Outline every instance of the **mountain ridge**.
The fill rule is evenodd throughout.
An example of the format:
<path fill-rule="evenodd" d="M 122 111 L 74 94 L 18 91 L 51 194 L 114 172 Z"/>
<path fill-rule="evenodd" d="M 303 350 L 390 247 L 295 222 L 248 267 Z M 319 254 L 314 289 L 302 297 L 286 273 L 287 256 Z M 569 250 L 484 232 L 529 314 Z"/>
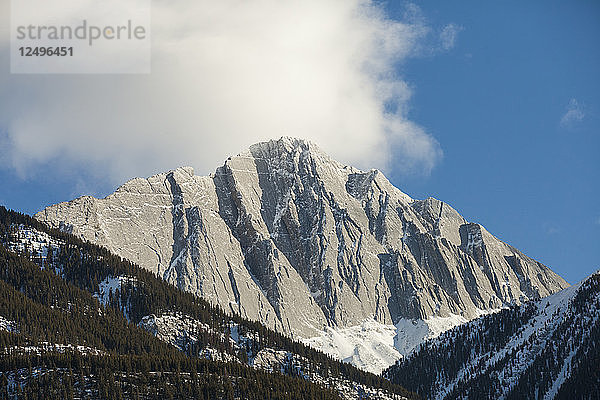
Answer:
<path fill-rule="evenodd" d="M 263 323 L 289 335 L 306 339 L 319 336 L 328 328 L 342 329 L 359 325 L 370 318 L 385 325 L 457 316 L 467 320 L 495 309 L 546 296 L 569 285 L 548 268 L 494 237 L 481 225 L 468 222 L 446 203 L 435 199 L 415 200 L 391 184 L 379 170 L 362 171 L 335 161 L 310 142 L 286 137 L 250 146 L 248 150 L 229 158 L 209 176 L 195 176 L 191 167 L 183 167 L 145 179 L 137 178 L 130 180 L 104 199 L 85 197 L 48 207 L 35 216 L 50 225 L 102 245 L 184 289 L 196 293 L 229 311 Z"/>

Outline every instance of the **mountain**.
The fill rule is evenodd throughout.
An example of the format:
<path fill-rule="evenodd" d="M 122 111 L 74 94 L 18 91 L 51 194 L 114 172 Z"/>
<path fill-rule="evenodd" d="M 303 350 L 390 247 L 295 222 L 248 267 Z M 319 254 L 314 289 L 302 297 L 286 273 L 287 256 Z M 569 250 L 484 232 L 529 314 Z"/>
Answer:
<path fill-rule="evenodd" d="M 0 207 L 0 398 L 92 398 L 115 399 L 121 398 L 276 399 L 416 399 L 416 395 L 379 377 L 332 359 L 326 355 L 252 321 L 226 313 L 193 294 L 180 290 L 149 272 L 111 253 L 106 249 L 48 227 L 36 220 Z"/>
<path fill-rule="evenodd" d="M 444 400 L 469 398 L 520 399 L 600 399 L 600 275 L 599 271 L 578 284 L 543 299 L 512 307 L 455 328 L 423 344 L 418 350 L 385 371 L 384 375 L 393 382 L 403 384 L 427 398 Z"/>
<path fill-rule="evenodd" d="M 189 167 L 127 182 L 103 200 L 87 196 L 48 207 L 34 217 L 54 227 L 103 246 L 182 289 L 198 295 L 232 313 L 254 320 L 375 373 L 412 351 L 422 340 L 486 313 L 549 295 L 569 285 L 550 269 L 494 237 L 481 225 L 468 222 L 446 203 L 435 199 L 415 200 L 392 185 L 379 170 L 363 171 L 336 162 L 310 142 L 285 137 L 251 146 L 247 151 L 229 159 L 210 176 L 196 176 Z"/>

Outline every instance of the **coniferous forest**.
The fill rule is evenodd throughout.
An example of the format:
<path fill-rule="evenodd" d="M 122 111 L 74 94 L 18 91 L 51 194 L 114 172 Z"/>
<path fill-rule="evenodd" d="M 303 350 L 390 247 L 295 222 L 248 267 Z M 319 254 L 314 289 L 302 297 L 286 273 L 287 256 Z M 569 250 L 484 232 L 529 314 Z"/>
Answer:
<path fill-rule="evenodd" d="M 355 385 L 373 388 L 396 398 L 417 398 L 414 394 L 378 376 L 361 371 L 350 365 L 336 361 L 328 356 L 254 322 L 226 313 L 202 299 L 178 289 L 159 278 L 102 248 L 60 231 L 51 229 L 31 217 L 0 207 L 0 316 L 14 324 L 6 329 L 0 329 L 0 398 L 94 398 L 115 399 L 126 398 L 273 399 L 336 399 L 343 393 L 331 386 L 331 382 L 345 380 Z M 144 316 L 161 315 L 167 312 L 184 314 L 202 323 L 203 328 L 197 340 L 179 349 L 138 326 Z M 288 352 L 304 362 L 295 366 L 291 360 L 278 371 L 267 371 L 248 366 L 249 359 L 265 348 Z M 18 242 L 18 231 L 24 227 L 45 233 L 55 242 L 43 256 L 25 242 L 18 253 L 10 245 Z M 108 277 L 128 276 L 130 281 L 112 293 L 105 305 L 98 300 L 99 284 Z M 240 335 L 247 334 L 247 340 L 237 347 L 228 334 L 234 325 Z M 207 347 L 227 356 L 220 361 L 201 356 Z M 320 385 L 307 377 L 311 374 L 324 377 Z"/>
<path fill-rule="evenodd" d="M 539 394 L 552 392 L 556 399 L 600 399 L 600 325 L 591 310 L 600 310 L 600 274 L 593 275 L 572 291 L 572 298 L 562 312 L 548 303 L 533 302 L 505 309 L 455 328 L 423 344 L 412 354 L 384 372 L 384 377 L 373 375 L 341 362 L 260 324 L 225 312 L 221 308 L 194 295 L 180 290 L 151 273 L 97 246 L 58 230 L 51 229 L 31 217 L 0 207 L 0 399 L 124 398 L 273 399 L 401 398 L 431 398 L 443 395 L 444 399 L 504 397 L 508 399 L 537 398 Z M 143 325 L 147 317 L 164 316 L 185 316 L 196 328 L 174 342 Z M 273 365 L 251 366 L 265 350 L 284 355 Z M 118 288 L 102 295 L 100 288 L 107 280 L 120 278 Z M 535 328 L 534 333 L 519 342 L 514 339 Z M 29 238 L 34 231 L 37 239 Z"/>

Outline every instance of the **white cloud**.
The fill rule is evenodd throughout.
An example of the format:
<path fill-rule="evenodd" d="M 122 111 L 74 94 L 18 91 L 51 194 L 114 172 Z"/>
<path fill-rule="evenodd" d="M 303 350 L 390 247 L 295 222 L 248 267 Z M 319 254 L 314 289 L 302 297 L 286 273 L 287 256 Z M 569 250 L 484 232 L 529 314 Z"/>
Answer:
<path fill-rule="evenodd" d="M 583 120 L 585 116 L 582 106 L 581 107 L 576 99 L 572 98 L 569 102 L 565 113 L 562 117 L 560 121 L 560 125 L 564 127 L 571 127 L 575 124 Z"/>
<path fill-rule="evenodd" d="M 430 171 L 441 156 L 440 145 L 424 129 L 408 119 L 406 112 L 411 95 L 409 84 L 397 76 L 395 67 L 413 55 L 431 31 L 422 18 L 415 18 L 418 8 L 411 6 L 405 21 L 391 21 L 375 2 L 364 0 L 271 0 L 241 1 L 154 0 L 152 14 L 152 75 L 11 75 L 4 69 L 0 73 L 0 162 L 26 176 L 41 170 L 50 163 L 72 170 L 81 170 L 117 183 L 133 176 L 145 176 L 182 165 L 193 165 L 199 173 L 209 173 L 227 157 L 258 141 L 287 135 L 310 139 L 339 160 L 362 167 L 388 169 L 391 162 L 409 171 Z M 449 25 L 442 31 L 443 48 L 452 47 L 458 28 Z M 8 42 L 0 44 L 0 65 L 8 65 Z M 7 0 L 0 0 L 0 14 L 7 15 Z"/>
<path fill-rule="evenodd" d="M 441 45 L 444 50 L 449 50 L 454 47 L 458 36 L 459 32 L 464 29 L 456 24 L 450 23 L 443 28 L 440 34 L 440 39 Z"/>

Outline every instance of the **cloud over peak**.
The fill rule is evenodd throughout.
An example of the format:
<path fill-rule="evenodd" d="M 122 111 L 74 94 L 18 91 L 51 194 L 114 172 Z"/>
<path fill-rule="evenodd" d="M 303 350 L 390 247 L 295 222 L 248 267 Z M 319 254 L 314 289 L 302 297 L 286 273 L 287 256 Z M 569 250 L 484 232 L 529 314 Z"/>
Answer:
<path fill-rule="evenodd" d="M 133 176 L 143 176 L 182 165 L 193 165 L 199 173 L 209 173 L 227 157 L 255 142 L 285 135 L 309 139 L 341 161 L 365 168 L 387 169 L 391 162 L 407 170 L 430 171 L 442 155 L 438 142 L 416 123 L 409 120 L 406 112 L 411 93 L 408 83 L 398 76 L 396 67 L 414 54 L 431 31 L 422 18 L 414 18 L 414 13 L 402 21 L 390 20 L 375 2 L 363 0 L 297 1 L 260 0 L 248 2 L 233 1 L 155 0 L 152 12 L 152 73 L 148 75 L 10 75 L 4 70 L 0 75 L 0 145 L 4 153 L 0 162 L 25 174 L 56 160 L 65 165 L 89 170 L 117 183 Z M 440 35 L 441 46 L 446 49 L 454 45 L 459 28 L 449 24 Z M 8 43 L 0 43 L 0 58 L 8 64 Z"/>

